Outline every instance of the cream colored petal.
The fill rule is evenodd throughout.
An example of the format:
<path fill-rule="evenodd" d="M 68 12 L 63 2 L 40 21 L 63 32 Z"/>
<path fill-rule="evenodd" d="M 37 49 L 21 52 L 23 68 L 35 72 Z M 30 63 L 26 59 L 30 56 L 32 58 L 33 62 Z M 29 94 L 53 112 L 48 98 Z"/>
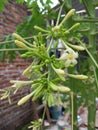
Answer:
<path fill-rule="evenodd" d="M 65 67 L 69 67 L 71 63 L 71 60 L 66 60 L 65 65 Z"/>
<path fill-rule="evenodd" d="M 72 62 L 72 64 L 76 65 L 77 64 L 77 60 L 75 59 L 74 59 L 70 62 Z"/>
<path fill-rule="evenodd" d="M 60 58 L 60 60 L 66 60 L 68 56 L 68 53 L 63 53 Z"/>
<path fill-rule="evenodd" d="M 74 58 L 78 58 L 78 52 L 76 52 L 75 51 Z"/>

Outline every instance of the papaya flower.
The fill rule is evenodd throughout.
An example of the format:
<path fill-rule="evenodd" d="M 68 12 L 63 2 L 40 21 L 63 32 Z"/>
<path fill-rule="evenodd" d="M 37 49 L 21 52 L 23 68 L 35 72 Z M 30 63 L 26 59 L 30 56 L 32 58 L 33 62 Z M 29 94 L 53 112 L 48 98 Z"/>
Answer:
<path fill-rule="evenodd" d="M 11 80 L 10 83 L 14 83 L 16 87 L 20 87 L 31 84 L 32 83 L 34 82 L 32 81 L 21 81 L 15 80 Z"/>
<path fill-rule="evenodd" d="M 73 66 L 77 64 L 77 60 L 76 60 L 78 57 L 78 52 L 76 52 L 72 49 L 71 48 L 67 48 L 64 52 L 59 59 L 60 60 L 65 62 L 65 67 Z"/>
<path fill-rule="evenodd" d="M 21 81 L 15 80 L 11 80 L 10 83 L 14 83 L 12 86 L 12 88 L 16 88 L 16 91 L 15 89 L 14 93 L 15 95 L 18 90 L 19 89 L 25 86 L 33 83 L 33 81 Z"/>

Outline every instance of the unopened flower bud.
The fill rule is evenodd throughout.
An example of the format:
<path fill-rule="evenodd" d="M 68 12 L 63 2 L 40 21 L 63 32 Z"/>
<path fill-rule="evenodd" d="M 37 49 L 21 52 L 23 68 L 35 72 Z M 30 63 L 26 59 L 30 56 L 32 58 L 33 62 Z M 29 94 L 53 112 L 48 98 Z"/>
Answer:
<path fill-rule="evenodd" d="M 16 40 L 15 39 L 15 44 L 20 47 L 26 49 L 30 48 L 23 43 L 23 42 Z"/>
<path fill-rule="evenodd" d="M 53 68 L 56 73 L 60 78 L 61 80 L 65 81 L 65 76 L 64 78 L 65 73 L 64 70 L 60 69 L 57 69 L 52 65 Z"/>
<path fill-rule="evenodd" d="M 76 9 L 71 9 L 66 15 L 62 21 L 59 26 L 63 26 L 61 25 L 67 20 L 74 14 L 75 10 Z"/>
<path fill-rule="evenodd" d="M 13 33 L 13 36 L 18 40 L 22 42 L 26 42 L 21 36 L 15 33 Z"/>
<path fill-rule="evenodd" d="M 65 74 L 64 70 L 60 69 L 55 69 L 55 72 L 59 75 L 64 75 Z"/>
<path fill-rule="evenodd" d="M 60 26 L 56 26 L 52 28 L 52 31 L 58 31 L 60 28 Z"/>
<path fill-rule="evenodd" d="M 63 86 L 59 86 L 58 89 L 58 91 L 63 92 L 69 92 L 70 90 L 70 88 Z"/>
<path fill-rule="evenodd" d="M 25 103 L 33 96 L 33 92 L 27 95 L 21 99 L 19 100 L 18 104 L 19 106 L 24 104 Z"/>
<path fill-rule="evenodd" d="M 11 80 L 10 83 L 14 83 L 13 87 L 20 88 L 33 83 L 33 81 L 21 81 L 15 80 Z"/>
<path fill-rule="evenodd" d="M 25 69 L 22 74 L 23 76 L 27 76 L 28 72 L 29 74 L 32 66 L 31 65 Z"/>
<path fill-rule="evenodd" d="M 85 50 L 85 48 L 81 46 L 77 45 L 74 45 L 68 44 L 69 46 L 76 50 L 81 51 Z"/>
<path fill-rule="evenodd" d="M 34 28 L 42 32 L 48 32 L 48 31 L 38 26 L 34 26 Z"/>
<path fill-rule="evenodd" d="M 49 84 L 52 90 L 54 91 L 58 91 L 58 89 L 57 85 L 53 84 L 55 83 L 49 82 Z"/>
<path fill-rule="evenodd" d="M 83 80 L 88 79 L 88 76 L 84 75 L 80 74 L 82 75 L 79 75 L 67 74 L 68 76 L 76 79 L 80 79 Z"/>
<path fill-rule="evenodd" d="M 73 30 L 74 30 L 79 27 L 80 23 L 78 23 L 74 24 L 71 28 L 68 29 L 69 32 Z"/>
<path fill-rule="evenodd" d="M 38 119 L 39 122 L 43 122 L 42 121 L 41 117 L 40 119 Z"/>

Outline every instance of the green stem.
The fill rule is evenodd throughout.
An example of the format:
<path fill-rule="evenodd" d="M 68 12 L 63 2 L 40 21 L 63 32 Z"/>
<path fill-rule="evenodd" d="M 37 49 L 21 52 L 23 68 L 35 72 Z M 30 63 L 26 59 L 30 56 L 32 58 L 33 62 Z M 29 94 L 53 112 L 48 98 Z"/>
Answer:
<path fill-rule="evenodd" d="M 5 42 L 0 42 L 0 46 L 1 44 L 5 44 L 9 43 L 14 42 L 14 40 L 10 40 Z"/>
<path fill-rule="evenodd" d="M 71 124 L 72 130 L 78 130 L 78 126 L 77 115 L 77 93 L 72 91 L 70 95 L 71 99 Z"/>
<path fill-rule="evenodd" d="M 5 51 L 17 51 L 26 50 L 28 49 L 17 48 L 13 48 L 15 49 L 0 49 L 0 52 Z"/>
<path fill-rule="evenodd" d="M 51 38 L 51 40 L 47 49 L 47 53 L 49 53 L 50 50 L 53 43 L 53 38 Z"/>
<path fill-rule="evenodd" d="M 94 19 L 77 19 L 73 18 L 73 20 L 76 22 L 80 22 L 78 23 L 83 22 L 87 22 L 91 23 L 96 22 L 97 23 L 98 22 L 98 18 Z"/>
<path fill-rule="evenodd" d="M 88 9 L 87 1 L 86 0 L 82 0 L 84 6 L 88 15 L 90 16 L 89 7 Z"/>
<path fill-rule="evenodd" d="M 41 130 L 43 130 L 43 125 L 45 116 L 46 108 L 48 106 L 45 105 L 42 117 L 42 121 Z"/>
<path fill-rule="evenodd" d="M 58 16 L 56 23 L 56 27 L 59 23 L 61 14 L 64 3 L 63 4 L 60 9 Z"/>
<path fill-rule="evenodd" d="M 50 32 L 38 26 L 34 26 L 35 29 L 40 31 L 41 32 L 48 33 Z"/>
<path fill-rule="evenodd" d="M 77 104 L 77 90 L 76 79 L 70 78 L 70 87 L 72 91 L 71 94 L 71 119 L 72 123 L 71 121 L 72 127 L 73 130 L 78 130 L 78 126 L 77 117 L 77 107 L 78 109 Z M 73 72 L 75 68 L 69 68 L 68 73 L 72 72 L 71 73 Z"/>
<path fill-rule="evenodd" d="M 81 39 L 79 39 L 75 37 L 74 37 L 85 49 L 88 54 L 93 62 L 98 69 L 98 64 L 97 63 L 93 56 L 87 48 L 80 40 Z"/>
<path fill-rule="evenodd" d="M 98 90 L 98 75 L 97 77 L 98 73 L 97 75 L 98 68 L 97 70 L 94 66 L 94 75 L 96 83 L 97 88 Z"/>
<path fill-rule="evenodd" d="M 71 114 L 72 112 L 71 117 L 71 126 L 72 130 L 73 130 L 73 124 L 74 120 L 73 122 L 74 117 L 74 113 L 73 100 L 73 93 L 72 91 L 70 95 L 71 97 Z"/>
<path fill-rule="evenodd" d="M 10 41 L 0 42 L 0 46 L 2 44 L 6 44 L 14 42 L 16 40 L 8 40 Z M 34 36 L 38 36 L 39 35 L 35 35 L 28 37 L 24 37 L 25 40 L 28 40 L 33 39 Z M 42 36 L 47 36 L 47 34 L 42 34 Z"/>

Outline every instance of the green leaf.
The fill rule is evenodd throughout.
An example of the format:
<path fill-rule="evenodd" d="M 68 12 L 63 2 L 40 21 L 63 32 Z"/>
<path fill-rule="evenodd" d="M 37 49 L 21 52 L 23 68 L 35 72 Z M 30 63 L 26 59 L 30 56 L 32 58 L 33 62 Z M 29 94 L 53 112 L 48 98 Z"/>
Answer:
<path fill-rule="evenodd" d="M 17 3 L 22 3 L 22 4 L 26 1 L 24 0 L 16 0 Z"/>
<path fill-rule="evenodd" d="M 43 7 L 44 5 L 44 4 L 43 0 L 40 0 L 40 2 L 42 5 Z"/>
<path fill-rule="evenodd" d="M 8 0 L 0 0 L 0 11 L 2 11 L 6 3 L 7 5 L 8 1 Z"/>
<path fill-rule="evenodd" d="M 6 57 L 7 59 L 8 57 L 9 61 L 11 61 L 16 57 L 17 53 L 14 51 L 9 51 L 11 52 L 7 51 L 0 51 L 0 61 L 4 62 Z M 0 44 L 0 50 L 5 49 L 12 49 L 17 48 L 15 44 L 13 43 L 15 42 L 10 42 L 8 43 Z M 9 35 L 3 39 L 2 42 L 6 42 L 11 40 L 11 41 L 15 39 L 11 36 L 13 35 Z"/>
<path fill-rule="evenodd" d="M 79 0 L 80 3 L 82 3 L 82 0 Z"/>
<path fill-rule="evenodd" d="M 30 9 L 31 13 L 28 17 L 24 19 L 24 23 L 19 25 L 17 28 L 17 32 L 20 34 L 22 34 L 22 36 L 28 36 L 32 34 L 36 34 L 36 30 L 34 28 L 35 25 L 39 26 L 44 27 L 44 26 L 46 22 L 44 17 L 41 11 L 40 10 L 39 5 L 38 7 L 37 1 L 32 2 L 31 4 L 27 3 L 29 5 L 27 5 Z"/>
<path fill-rule="evenodd" d="M 52 4 L 54 3 L 50 0 L 47 0 L 46 3 L 47 5 Z"/>

